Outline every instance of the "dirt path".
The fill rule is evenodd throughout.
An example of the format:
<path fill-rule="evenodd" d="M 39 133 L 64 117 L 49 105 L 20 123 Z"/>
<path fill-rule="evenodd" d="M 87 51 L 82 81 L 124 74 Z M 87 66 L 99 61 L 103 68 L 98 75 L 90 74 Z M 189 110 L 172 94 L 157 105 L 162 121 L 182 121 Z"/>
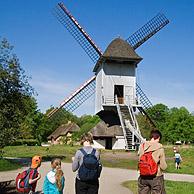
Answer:
<path fill-rule="evenodd" d="M 102 173 L 100 180 L 100 189 L 99 194 L 116 194 L 120 193 L 125 194 L 132 194 L 132 192 L 129 192 L 129 190 L 120 185 L 122 184 L 121 183 L 128 180 L 137 180 L 138 176 L 138 172 L 134 170 L 118 169 L 114 168 L 110 168 L 104 167 Z M 74 178 L 76 174 L 72 172 L 70 163 L 63 163 L 62 166 L 66 180 L 65 181 L 65 189 L 64 193 L 67 194 L 72 194 L 75 192 L 74 189 Z M 173 174 L 165 174 L 165 179 L 170 180 L 179 181 L 194 182 L 194 175 Z M 42 177 L 38 183 L 37 187 L 37 191 L 41 191 L 45 175 L 50 169 L 50 162 L 43 162 L 40 171 Z M 14 179 L 17 174 L 21 169 L 19 170 L 3 172 L 0 172 L 0 181 L 11 179 Z"/>

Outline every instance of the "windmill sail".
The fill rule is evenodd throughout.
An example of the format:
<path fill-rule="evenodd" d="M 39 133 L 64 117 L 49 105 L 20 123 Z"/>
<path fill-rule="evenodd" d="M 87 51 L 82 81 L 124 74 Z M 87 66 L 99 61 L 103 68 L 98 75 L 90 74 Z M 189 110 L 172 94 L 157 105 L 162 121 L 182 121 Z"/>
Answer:
<path fill-rule="evenodd" d="M 137 31 L 133 34 L 127 39 L 126 40 L 134 49 L 138 48 L 141 45 L 146 41 L 160 30 L 169 23 L 169 21 L 165 16 L 164 14 L 160 13 L 158 14 L 143 26 Z"/>
<path fill-rule="evenodd" d="M 102 51 L 100 49 L 94 42 L 86 32 L 80 25 L 67 9 L 62 3 L 59 3 L 55 10 L 54 9 L 54 14 L 60 23 L 65 26 L 65 27 L 80 45 L 91 59 L 95 64 L 100 56 L 102 55 Z"/>
<path fill-rule="evenodd" d="M 148 114 L 147 110 L 153 107 L 153 105 L 146 95 L 137 83 L 136 85 L 136 94 L 140 97 L 139 100 L 141 105 L 140 107 L 138 106 L 139 111 L 143 114 L 146 115 L 146 116 L 148 120 L 152 126 L 156 127 L 156 125 L 151 118 L 152 117 Z"/>
<path fill-rule="evenodd" d="M 75 110 L 83 103 L 94 94 L 95 90 L 95 82 L 96 76 L 94 76 L 87 81 L 73 93 L 67 98 L 61 102 L 59 106 L 51 111 L 52 112 L 49 112 L 47 116 L 50 117 L 51 117 L 62 108 L 66 109 L 65 110 L 73 112 Z"/>

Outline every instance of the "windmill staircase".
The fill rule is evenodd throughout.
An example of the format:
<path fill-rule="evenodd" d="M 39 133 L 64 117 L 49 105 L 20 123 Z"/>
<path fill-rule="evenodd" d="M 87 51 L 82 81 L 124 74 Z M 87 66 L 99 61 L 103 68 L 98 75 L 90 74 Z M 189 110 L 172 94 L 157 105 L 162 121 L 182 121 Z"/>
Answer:
<path fill-rule="evenodd" d="M 135 115 L 133 108 L 131 105 L 120 104 L 119 105 L 118 100 L 116 96 L 116 104 L 119 117 L 122 129 L 123 129 L 123 132 L 126 145 L 126 150 L 135 150 L 137 145 L 142 142 L 144 141 L 144 139 L 141 135 L 137 121 Z"/>

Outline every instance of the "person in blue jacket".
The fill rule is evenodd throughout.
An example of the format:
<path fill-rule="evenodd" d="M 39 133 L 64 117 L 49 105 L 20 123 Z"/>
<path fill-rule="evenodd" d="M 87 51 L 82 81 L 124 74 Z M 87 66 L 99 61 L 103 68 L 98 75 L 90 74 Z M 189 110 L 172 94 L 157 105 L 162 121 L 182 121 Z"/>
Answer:
<path fill-rule="evenodd" d="M 56 158 L 51 161 L 51 171 L 47 173 L 46 178 L 45 176 L 44 184 L 43 188 L 44 194 L 63 194 L 63 192 L 65 181 L 64 175 L 62 170 L 61 169 L 61 160 L 57 158 Z"/>

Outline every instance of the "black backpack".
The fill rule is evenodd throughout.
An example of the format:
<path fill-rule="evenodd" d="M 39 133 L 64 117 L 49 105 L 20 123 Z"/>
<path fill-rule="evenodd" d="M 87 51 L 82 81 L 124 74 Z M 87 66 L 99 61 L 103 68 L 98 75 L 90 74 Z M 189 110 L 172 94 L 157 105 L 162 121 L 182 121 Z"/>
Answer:
<path fill-rule="evenodd" d="M 90 154 L 87 154 L 83 148 L 80 149 L 80 150 L 83 154 L 83 162 L 78 171 L 78 174 L 81 181 L 92 181 L 96 180 L 100 177 L 101 169 L 102 171 L 102 166 L 99 161 L 95 155 L 96 150 L 94 148 Z"/>

